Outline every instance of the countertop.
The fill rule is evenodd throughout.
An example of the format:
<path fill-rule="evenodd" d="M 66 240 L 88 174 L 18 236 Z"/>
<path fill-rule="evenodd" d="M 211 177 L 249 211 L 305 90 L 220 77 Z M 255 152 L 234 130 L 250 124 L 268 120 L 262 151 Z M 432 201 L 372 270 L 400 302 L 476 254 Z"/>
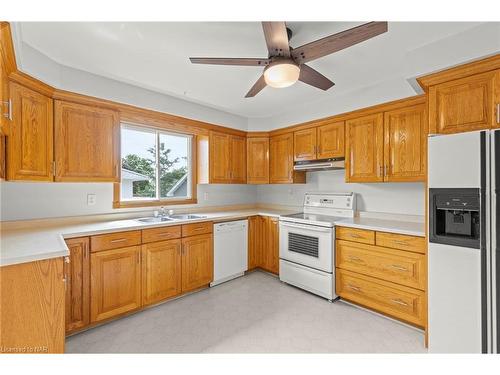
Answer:
<path fill-rule="evenodd" d="M 59 219 L 60 220 L 49 220 L 48 224 L 38 221 L 22 223 L 17 223 L 13 226 L 7 225 L 2 226 L 0 242 L 0 266 L 4 266 L 23 263 L 69 255 L 69 251 L 65 243 L 65 239 L 122 231 L 139 230 L 150 228 L 208 221 L 219 222 L 246 218 L 250 216 L 258 215 L 278 217 L 282 215 L 298 212 L 297 210 L 264 208 L 251 208 L 253 209 L 233 210 L 214 212 L 196 212 L 195 214 L 206 216 L 202 219 L 190 220 L 178 220 L 166 223 L 143 223 L 131 218 L 119 220 L 84 221 Z M 335 225 L 418 236 L 425 236 L 425 227 L 424 222 L 403 220 L 399 217 L 366 217 L 362 216 L 351 219 L 340 219 Z"/>

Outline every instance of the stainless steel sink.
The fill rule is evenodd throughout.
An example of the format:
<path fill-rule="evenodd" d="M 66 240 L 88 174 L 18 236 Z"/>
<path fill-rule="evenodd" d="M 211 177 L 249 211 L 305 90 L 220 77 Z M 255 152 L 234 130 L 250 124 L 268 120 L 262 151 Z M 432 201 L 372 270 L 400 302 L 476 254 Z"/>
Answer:
<path fill-rule="evenodd" d="M 136 219 L 136 221 L 137 221 L 145 223 L 156 223 L 173 221 L 174 219 L 166 217 L 148 217 L 144 218 Z"/>
<path fill-rule="evenodd" d="M 206 218 L 206 216 L 200 215 L 184 214 L 180 214 L 178 215 L 174 215 L 170 216 L 170 218 L 178 220 L 188 220 L 201 219 Z"/>

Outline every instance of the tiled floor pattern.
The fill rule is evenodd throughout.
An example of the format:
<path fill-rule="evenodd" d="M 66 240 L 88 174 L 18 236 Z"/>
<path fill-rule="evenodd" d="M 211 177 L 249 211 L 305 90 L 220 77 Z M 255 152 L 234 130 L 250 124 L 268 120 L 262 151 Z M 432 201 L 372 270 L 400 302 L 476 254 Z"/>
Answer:
<path fill-rule="evenodd" d="M 342 302 L 331 303 L 323 299 L 283 283 L 273 276 L 257 271 L 235 280 L 158 306 L 67 338 L 66 351 L 70 353 L 193 353 L 210 352 L 239 353 L 285 352 L 325 353 L 426 353 L 423 343 L 424 337 L 422 332 L 355 307 Z"/>

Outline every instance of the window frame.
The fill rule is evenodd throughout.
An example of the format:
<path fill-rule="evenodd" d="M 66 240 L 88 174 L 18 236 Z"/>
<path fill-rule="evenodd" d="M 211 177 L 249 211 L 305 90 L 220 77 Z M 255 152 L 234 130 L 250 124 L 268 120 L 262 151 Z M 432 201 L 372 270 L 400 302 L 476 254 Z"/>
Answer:
<path fill-rule="evenodd" d="M 147 207 L 152 206 L 166 206 L 186 204 L 197 204 L 197 176 L 196 149 L 197 143 L 196 134 L 179 132 L 167 128 L 134 123 L 129 121 L 122 121 L 120 123 L 120 137 L 119 141 L 120 149 L 120 154 L 118 164 L 118 182 L 114 183 L 113 192 L 113 208 Z M 126 128 L 139 131 L 150 132 L 155 134 L 156 154 L 156 182 L 155 187 L 157 198 L 143 198 L 127 200 L 122 200 L 121 191 L 122 158 L 121 149 L 122 128 Z M 161 198 L 159 182 L 160 177 L 159 158 L 159 141 L 162 134 L 167 135 L 180 136 L 190 139 L 188 146 L 188 185 L 187 189 L 191 196 L 184 198 Z"/>

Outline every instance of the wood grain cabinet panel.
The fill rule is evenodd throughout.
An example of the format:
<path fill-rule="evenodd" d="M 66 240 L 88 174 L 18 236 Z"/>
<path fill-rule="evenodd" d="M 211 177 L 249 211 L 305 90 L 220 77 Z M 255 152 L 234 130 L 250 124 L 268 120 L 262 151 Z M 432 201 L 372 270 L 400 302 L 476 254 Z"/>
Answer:
<path fill-rule="evenodd" d="M 427 173 L 427 141 L 428 129 L 426 115 L 425 104 L 413 106 L 386 112 L 384 114 L 384 131 L 385 135 L 384 148 L 385 169 L 384 178 L 385 181 L 410 181 L 425 180 Z"/>
<path fill-rule="evenodd" d="M 56 181 L 82 181 L 119 182 L 120 153 L 119 116 L 116 111 L 61 101 L 55 101 L 55 138 Z"/>
<path fill-rule="evenodd" d="M 65 316 L 66 326 L 66 334 L 87 326 L 90 322 L 90 267 L 89 238 L 87 237 L 65 240 L 70 252 L 69 261 L 65 263 L 66 295 L 66 312 Z"/>
<path fill-rule="evenodd" d="M 263 229 L 263 243 L 262 264 L 262 268 L 270 272 L 275 274 L 279 274 L 279 223 L 277 218 L 273 217 L 269 217 L 265 216 L 267 217 L 263 217 L 264 222 Z"/>
<path fill-rule="evenodd" d="M 186 224 L 182 225 L 182 237 L 186 237 L 195 235 L 208 234 L 213 232 L 213 222 L 200 222 L 198 223 Z"/>
<path fill-rule="evenodd" d="M 172 239 L 176 239 L 181 237 L 181 225 L 175 226 L 170 226 L 154 228 L 142 230 L 142 243 L 147 243 L 160 241 L 164 241 Z"/>
<path fill-rule="evenodd" d="M 181 239 L 171 240 L 158 242 L 142 245 L 142 279 L 143 283 L 142 292 L 142 299 L 143 305 L 153 304 L 180 294 L 181 292 Z"/>
<path fill-rule="evenodd" d="M 336 276 L 336 291 L 338 295 L 347 300 L 364 305 L 385 314 L 421 327 L 425 327 L 426 323 L 426 303 L 425 292 L 381 280 L 342 269 L 337 269 Z"/>
<path fill-rule="evenodd" d="M 294 147 L 294 160 L 296 161 L 315 160 L 317 157 L 317 149 L 316 128 L 311 128 L 294 132 Z"/>
<path fill-rule="evenodd" d="M 196 236 L 188 237 L 182 239 L 182 293 L 200 288 L 209 284 L 213 279 L 213 255 L 212 234 L 205 234 Z"/>
<path fill-rule="evenodd" d="M 378 278 L 422 290 L 426 290 L 426 261 L 425 256 L 409 252 L 389 249 L 381 247 L 340 240 L 336 240 L 336 266 L 339 268 Z"/>
<path fill-rule="evenodd" d="M 286 134 L 274 136 L 270 138 L 270 183 L 280 184 L 281 183 L 305 183 L 305 172 L 295 172 L 293 169 L 293 133 L 286 133 Z"/>
<path fill-rule="evenodd" d="M 231 149 L 230 158 L 231 170 L 231 183 L 240 184 L 245 184 L 247 180 L 247 163 L 246 138 L 237 136 L 231 136 Z"/>
<path fill-rule="evenodd" d="M 91 236 L 91 252 L 95 252 L 105 250 L 127 247 L 141 244 L 141 233 L 140 229 L 135 231 L 131 231 L 110 233 L 99 235 Z"/>
<path fill-rule="evenodd" d="M 51 259 L 0 267 L 0 351 L 6 353 L 24 352 L 29 353 L 64 353 L 65 331 L 65 287 L 63 273 L 63 257 Z"/>
<path fill-rule="evenodd" d="M 341 157 L 345 157 L 345 126 L 343 121 L 322 125 L 317 127 L 317 159 L 324 159 Z"/>
<path fill-rule="evenodd" d="M 455 133 L 492 128 L 498 126 L 496 118 L 496 106 L 500 89 L 500 75 L 499 71 L 491 71 L 484 73 L 478 74 L 438 84 L 430 87 L 428 96 L 429 104 L 429 115 L 430 129 L 431 133 Z"/>
<path fill-rule="evenodd" d="M 216 132 L 210 132 L 209 149 L 210 147 L 209 156 L 209 165 L 210 183 L 230 183 L 231 179 L 231 154 L 231 136 L 228 134 Z"/>
<path fill-rule="evenodd" d="M 336 238 L 344 240 L 357 242 L 375 245 L 375 232 L 370 230 L 336 226 Z"/>
<path fill-rule="evenodd" d="M 131 311 L 135 310 L 141 307 L 141 246 L 128 247 L 98 252 L 91 254 L 91 322 L 97 322 Z"/>
<path fill-rule="evenodd" d="M 260 138 L 247 138 L 247 184 L 269 184 L 269 138 L 265 137 Z"/>
<path fill-rule="evenodd" d="M 383 232 L 376 232 L 376 245 L 385 247 L 398 249 L 413 252 L 424 254 L 426 253 L 427 243 L 425 237 L 421 237 L 405 235 Z"/>
<path fill-rule="evenodd" d="M 249 227 L 248 234 L 248 269 L 251 270 L 260 267 L 262 263 L 263 232 L 264 219 L 260 216 L 253 216 L 248 218 Z"/>
<path fill-rule="evenodd" d="M 359 118 L 346 121 L 346 151 L 345 170 L 347 182 L 381 182 L 384 180 L 383 167 L 384 136 L 383 125 L 383 112 L 378 114 L 366 116 Z"/>
<path fill-rule="evenodd" d="M 13 120 L 11 121 L 7 143 L 7 179 L 12 180 L 53 181 L 53 171 L 52 167 L 53 159 L 53 100 L 45 96 L 15 83 L 10 83 L 10 92 L 12 103 L 12 112 Z"/>

